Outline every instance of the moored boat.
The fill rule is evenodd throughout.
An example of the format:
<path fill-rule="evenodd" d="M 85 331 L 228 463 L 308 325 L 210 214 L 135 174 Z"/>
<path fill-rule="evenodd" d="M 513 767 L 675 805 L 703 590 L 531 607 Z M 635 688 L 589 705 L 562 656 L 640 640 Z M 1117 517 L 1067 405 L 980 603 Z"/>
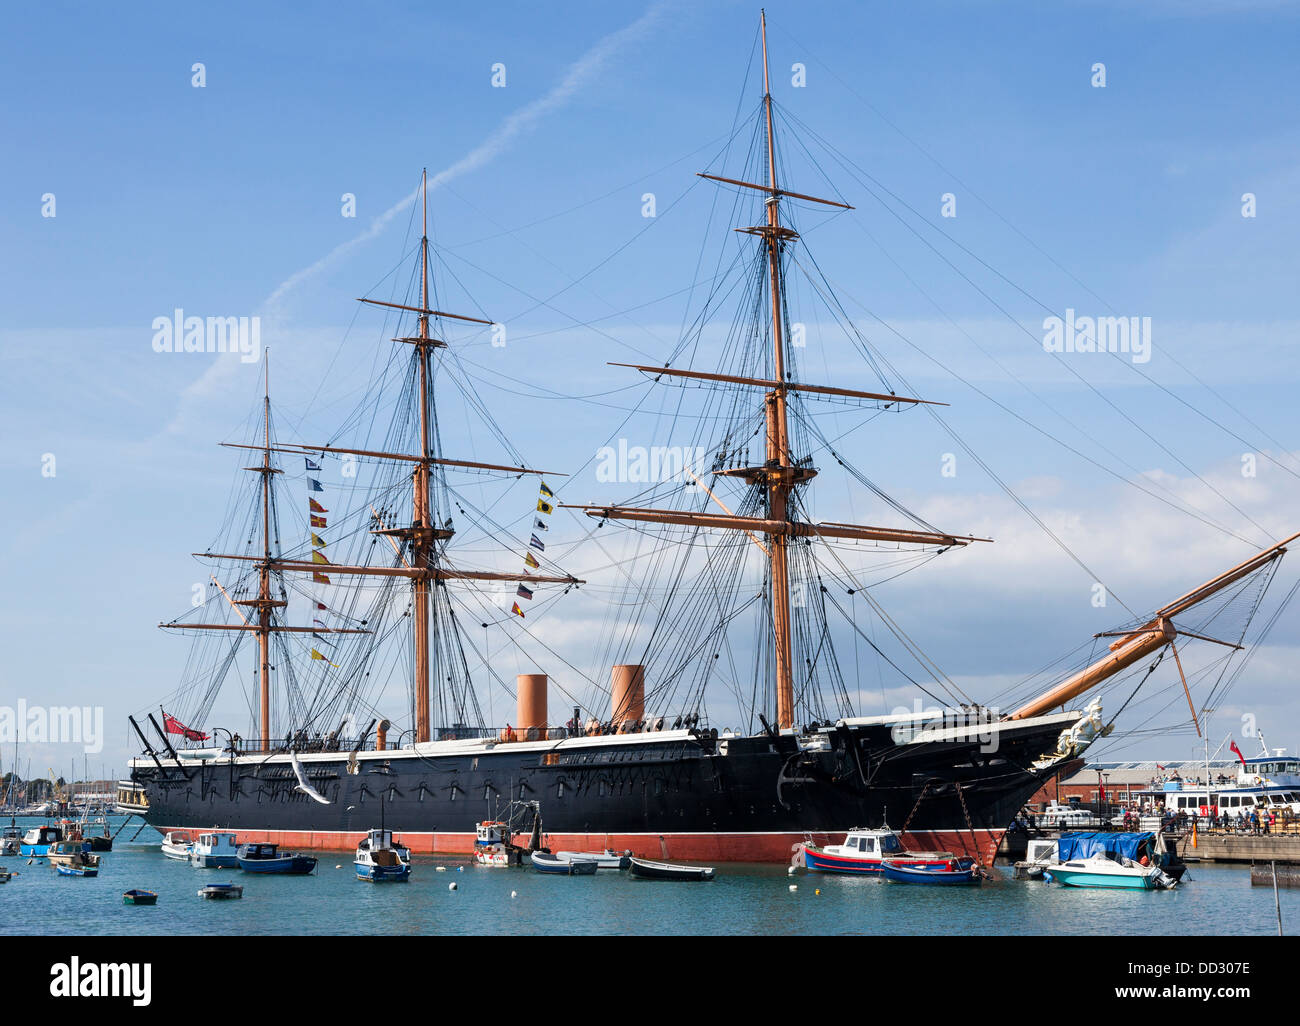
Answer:
<path fill-rule="evenodd" d="M 158 896 L 156 892 L 143 889 L 133 889 L 123 892 L 123 903 L 128 905 L 151 906 L 156 904 Z"/>
<path fill-rule="evenodd" d="M 168 858 L 189 862 L 193 848 L 193 842 L 189 833 L 181 831 L 173 831 L 166 834 L 160 846 L 163 855 Z"/>
<path fill-rule="evenodd" d="M 476 835 L 474 843 L 473 856 L 476 863 L 483 866 L 499 868 L 522 864 L 521 851 L 507 841 L 507 825 L 503 822 L 494 820 L 476 823 Z"/>
<path fill-rule="evenodd" d="M 554 857 L 561 861 L 573 861 L 594 862 L 598 870 L 625 870 L 631 867 L 631 851 L 615 852 L 607 849 L 602 852 L 570 852 L 562 851 L 555 853 Z"/>
<path fill-rule="evenodd" d="M 61 863 L 56 866 L 57 873 L 62 876 L 79 877 L 97 877 L 98 871 L 98 865 L 97 856 L 89 856 L 97 859 L 95 863 Z"/>
<path fill-rule="evenodd" d="M 372 882 L 403 882 L 409 879 L 411 870 L 409 849 L 396 840 L 389 829 L 371 829 L 358 845 L 354 862 L 357 878 Z"/>
<path fill-rule="evenodd" d="M 231 883 L 216 883 L 206 885 L 197 891 L 199 897 L 211 900 L 229 900 L 242 898 L 242 886 Z"/>
<path fill-rule="evenodd" d="M 815 872 L 858 874 L 872 874 L 882 872 L 885 859 L 895 864 L 918 868 L 943 866 L 954 857 L 950 852 L 909 852 L 903 846 L 897 833 L 887 827 L 875 829 L 855 828 L 848 832 L 843 844 L 818 846 L 807 840 L 796 846 L 795 864 Z"/>
<path fill-rule="evenodd" d="M 238 847 L 235 833 L 220 831 L 201 833 L 194 842 L 190 855 L 191 865 L 201 868 L 239 868 Z"/>
<path fill-rule="evenodd" d="M 630 868 L 632 875 L 646 879 L 676 880 L 685 881 L 706 881 L 714 879 L 714 869 L 710 867 L 702 867 L 670 864 L 632 857 Z"/>
<path fill-rule="evenodd" d="M 981 883 L 983 874 L 973 858 L 967 857 L 960 858 L 950 857 L 946 862 L 935 864 L 913 865 L 904 860 L 885 859 L 882 869 L 883 875 L 887 881 L 906 884 L 933 885 L 977 885 Z"/>
<path fill-rule="evenodd" d="M 23 834 L 20 844 L 20 854 L 25 857 L 34 858 L 44 858 L 48 853 L 50 847 L 64 839 L 63 830 L 57 826 L 42 826 L 31 828 Z"/>
<path fill-rule="evenodd" d="M 277 845 L 268 843 L 251 843 L 240 846 L 237 853 L 238 863 L 243 872 L 290 875 L 308 875 L 314 872 L 319 861 L 314 857 L 293 853 L 280 853 Z"/>
<path fill-rule="evenodd" d="M 1171 867 L 1176 873 L 1167 873 L 1161 865 L 1162 857 L 1155 850 L 1155 835 L 1148 832 L 1136 833 L 1086 833 L 1062 835 L 1058 840 L 1058 862 L 1046 866 L 1046 874 L 1064 886 L 1127 889 L 1170 889 L 1176 886 L 1185 867 L 1181 863 Z"/>
<path fill-rule="evenodd" d="M 595 875 L 598 867 L 595 859 L 586 859 L 576 858 L 562 859 L 550 852 L 531 852 L 529 857 L 533 866 L 537 871 L 549 874 L 578 876 Z"/>
<path fill-rule="evenodd" d="M 14 874 L 5 867 L 0 866 L 0 884 L 7 883 Z"/>

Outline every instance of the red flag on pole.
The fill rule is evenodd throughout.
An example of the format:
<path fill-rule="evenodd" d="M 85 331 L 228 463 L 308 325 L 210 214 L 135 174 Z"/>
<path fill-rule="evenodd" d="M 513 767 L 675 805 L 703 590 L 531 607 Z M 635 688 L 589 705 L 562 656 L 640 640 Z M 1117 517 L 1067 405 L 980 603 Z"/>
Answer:
<path fill-rule="evenodd" d="M 187 727 L 173 716 L 164 713 L 164 725 L 167 733 L 183 735 L 186 740 L 200 741 L 209 739 L 209 735 Z"/>
<path fill-rule="evenodd" d="M 1240 760 L 1244 768 L 1246 765 L 1246 761 L 1235 742 L 1236 741 L 1230 741 L 1230 749 Z"/>

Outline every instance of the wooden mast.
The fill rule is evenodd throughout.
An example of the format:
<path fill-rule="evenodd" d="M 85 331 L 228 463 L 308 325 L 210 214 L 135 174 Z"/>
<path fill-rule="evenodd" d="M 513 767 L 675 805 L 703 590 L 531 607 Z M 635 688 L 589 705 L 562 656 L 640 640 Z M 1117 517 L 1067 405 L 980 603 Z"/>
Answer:
<path fill-rule="evenodd" d="M 780 194 L 776 177 L 774 129 L 769 79 L 765 11 L 761 11 L 760 18 L 763 51 L 764 101 L 768 154 L 767 230 L 764 235 L 768 251 L 775 386 L 767 396 L 766 441 L 766 463 L 775 470 L 768 475 L 769 519 L 782 522 L 789 520 L 788 504 L 793 485 L 788 439 L 787 394 L 785 379 L 780 248 L 782 235 L 779 214 Z M 778 730 L 794 726 L 794 710 L 787 535 L 773 534 L 770 549 L 770 561 Z"/>
<path fill-rule="evenodd" d="M 427 168 L 422 173 L 422 206 L 423 228 L 421 251 L 421 311 L 419 315 L 419 333 L 416 345 L 419 382 L 420 448 L 421 462 L 416 465 L 413 476 L 414 493 L 411 541 L 413 566 L 427 567 L 431 544 L 429 514 L 429 476 L 428 381 L 429 327 L 427 205 Z M 422 576 L 413 580 L 414 697 L 416 726 L 415 740 L 420 743 L 430 740 L 429 643 L 428 599 L 429 595 L 429 578 Z"/>
<path fill-rule="evenodd" d="M 258 624 L 260 703 L 260 730 L 261 750 L 268 751 L 270 740 L 270 677 L 269 654 L 271 608 L 270 579 L 269 498 L 271 470 L 270 458 L 269 409 L 269 348 L 265 354 L 264 383 L 264 443 L 262 469 L 263 527 L 263 558 L 259 566 Z"/>

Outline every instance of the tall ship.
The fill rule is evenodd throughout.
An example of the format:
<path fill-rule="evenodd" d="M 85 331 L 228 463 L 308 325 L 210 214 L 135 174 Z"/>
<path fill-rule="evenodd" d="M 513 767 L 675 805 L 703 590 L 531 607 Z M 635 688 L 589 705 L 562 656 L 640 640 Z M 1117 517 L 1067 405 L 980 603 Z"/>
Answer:
<path fill-rule="evenodd" d="M 872 483 L 816 418 L 820 403 L 873 416 L 921 410 L 934 401 L 899 393 L 868 352 L 862 368 L 882 380 L 875 390 L 804 381 L 790 278 L 810 267 L 797 227 L 800 211 L 846 209 L 849 204 L 789 189 L 784 176 L 761 23 L 763 90 L 744 167 L 700 174 L 734 200 L 739 296 L 721 346 L 705 344 L 701 330 L 725 299 L 715 288 L 693 328 L 663 363 L 619 365 L 616 371 L 701 400 L 710 415 L 694 418 L 697 445 L 639 495 L 584 504 L 561 502 L 563 474 L 529 467 L 457 366 L 458 334 L 492 331 L 490 317 L 440 311 L 426 216 L 406 293 L 360 301 L 393 324 L 392 354 L 329 443 L 284 440 L 275 427 L 268 374 L 254 436 L 231 446 L 248 454 L 249 488 L 235 492 L 222 541 L 198 554 L 212 570 L 203 604 L 161 627 L 193 637 L 185 677 L 159 708 L 130 718 L 141 749 L 118 801 L 164 833 L 216 828 L 296 848 L 351 849 L 381 822 L 416 853 L 473 851 L 477 823 L 504 819 L 524 834 L 535 825 L 511 810 L 530 809 L 550 845 L 573 850 L 615 849 L 660 859 L 787 861 L 796 843 L 838 841 L 849 828 L 895 827 L 912 847 L 991 857 L 1024 802 L 1114 727 L 1091 692 L 1149 677 L 1169 652 L 1185 685 L 1179 643 L 1224 644 L 1237 651 L 1289 539 L 1266 548 L 1183 596 L 1094 638 L 1085 657 L 1027 682 L 1030 692 L 1006 711 L 966 697 L 880 604 L 875 580 L 851 562 L 869 556 L 914 567 L 987 540 L 932 527 Z M 520 645 L 536 615 L 602 579 L 618 579 L 625 598 L 605 608 L 605 630 L 589 644 L 608 658 L 604 679 L 589 678 L 537 636 Z M 936 702 L 880 716 L 859 714 L 864 671 L 835 654 L 847 631 Z M 886 503 L 906 524 L 894 527 L 821 520 L 812 513 L 821 461 Z M 445 454 L 439 397 L 458 389 L 504 454 L 494 463 Z M 591 571 L 566 569 L 553 553 L 581 556 L 583 544 L 556 545 L 562 515 L 592 533 L 635 532 L 633 572 L 615 558 Z M 211 721 L 217 694 L 253 658 L 248 719 L 241 730 Z M 739 706 L 740 728 L 711 722 L 707 697 L 720 691 Z M 493 717 L 487 690 L 513 692 L 512 713 Z M 292 498 L 287 474 L 303 481 L 307 503 L 285 524 Z M 352 469 L 332 494 L 322 483 L 326 462 Z M 398 680 L 404 708 L 385 708 L 380 689 Z M 521 486 L 529 490 L 522 518 L 501 511 Z M 527 673 L 504 672 L 505 652 L 532 660 Z M 900 668 L 910 658 L 924 668 L 916 680 Z"/>

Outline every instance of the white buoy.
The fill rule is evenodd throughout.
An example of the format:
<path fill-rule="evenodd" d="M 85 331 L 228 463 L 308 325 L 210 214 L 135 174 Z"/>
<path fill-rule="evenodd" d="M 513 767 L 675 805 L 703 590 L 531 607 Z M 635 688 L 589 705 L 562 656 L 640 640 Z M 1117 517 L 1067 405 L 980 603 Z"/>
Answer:
<path fill-rule="evenodd" d="M 516 898 L 517 894 L 517 892 L 512 890 L 511 895 L 510 895 L 512 899 Z"/>
<path fill-rule="evenodd" d="M 435 872 L 446 872 L 446 867 L 440 865 L 435 868 Z"/>
<path fill-rule="evenodd" d="M 798 888 L 798 884 L 792 884 L 788 886 L 791 893 L 796 892 Z"/>
<path fill-rule="evenodd" d="M 792 865 L 788 867 L 787 874 L 789 876 L 794 876 L 796 872 L 796 867 Z"/>
<path fill-rule="evenodd" d="M 449 884 L 449 891 L 454 891 L 458 889 L 458 885 L 455 881 Z"/>
<path fill-rule="evenodd" d="M 458 866 L 457 869 L 458 872 L 463 872 L 464 867 L 462 866 Z"/>
<path fill-rule="evenodd" d="M 336 869 L 341 869 L 343 865 L 339 864 L 337 866 L 336 864 Z"/>

